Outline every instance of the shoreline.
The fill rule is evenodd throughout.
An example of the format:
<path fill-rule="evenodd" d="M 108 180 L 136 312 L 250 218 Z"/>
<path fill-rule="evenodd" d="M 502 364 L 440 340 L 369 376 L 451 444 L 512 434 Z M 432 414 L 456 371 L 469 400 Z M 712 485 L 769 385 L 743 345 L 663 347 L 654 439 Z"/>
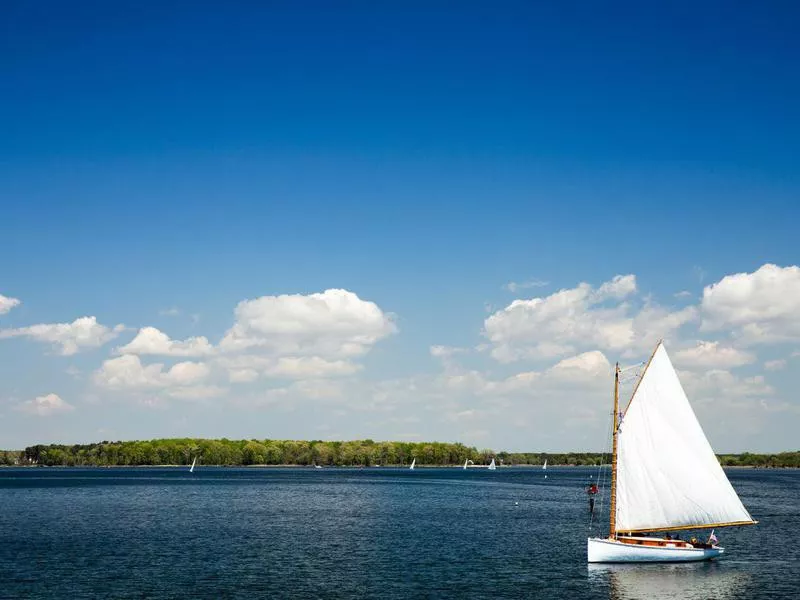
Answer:
<path fill-rule="evenodd" d="M 32 469 L 36 468 L 57 469 L 155 469 L 159 468 L 180 469 L 188 469 L 190 464 L 128 465 L 52 465 L 24 464 L 22 465 L 0 465 L 0 469 Z M 263 464 L 241 465 L 207 464 L 197 464 L 195 469 L 209 468 L 244 469 L 315 469 L 314 465 L 292 464 Z M 320 469 L 337 469 L 360 470 L 385 469 L 409 469 L 409 465 L 394 464 L 369 466 L 359 465 L 330 465 L 320 466 Z M 800 470 L 800 467 L 784 466 L 738 465 L 723 466 L 723 469 Z M 439 464 L 435 465 L 416 465 L 415 469 L 463 469 L 463 465 L 457 464 Z M 530 469 L 541 470 L 542 465 L 530 464 L 521 464 L 517 465 L 497 465 L 497 470 L 516 469 Z M 597 465 L 553 464 L 548 464 L 548 468 L 565 468 L 598 469 Z M 486 470 L 488 465 L 472 465 L 466 470 Z M 610 468 L 610 465 L 602 465 L 602 468 Z"/>

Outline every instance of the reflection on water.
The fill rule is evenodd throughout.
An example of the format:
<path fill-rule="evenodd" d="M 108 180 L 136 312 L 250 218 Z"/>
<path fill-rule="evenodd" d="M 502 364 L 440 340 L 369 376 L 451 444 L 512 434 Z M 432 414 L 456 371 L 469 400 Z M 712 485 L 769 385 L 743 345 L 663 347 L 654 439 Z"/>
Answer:
<path fill-rule="evenodd" d="M 747 598 L 750 584 L 750 576 L 747 572 L 738 571 L 722 562 L 713 561 L 700 563 L 635 565 L 631 564 L 608 565 L 592 564 L 588 565 L 589 586 L 609 588 L 609 600 L 657 600 L 679 598 L 687 600 L 706 600 L 710 598 L 725 600 L 737 598 Z"/>

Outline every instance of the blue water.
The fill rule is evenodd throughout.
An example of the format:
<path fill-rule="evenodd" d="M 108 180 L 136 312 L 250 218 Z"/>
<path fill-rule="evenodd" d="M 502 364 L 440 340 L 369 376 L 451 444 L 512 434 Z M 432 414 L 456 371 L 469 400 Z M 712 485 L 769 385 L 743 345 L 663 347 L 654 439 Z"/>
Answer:
<path fill-rule="evenodd" d="M 712 563 L 615 567 L 587 567 L 585 550 L 589 521 L 583 486 L 595 469 L 551 468 L 546 479 L 540 469 L 506 468 L 491 472 L 484 469 L 350 469 L 199 468 L 192 474 L 177 468 L 65 469 L 0 469 L 0 598 L 570 598 L 690 598 L 800 598 L 800 552 L 796 543 L 800 533 L 800 471 L 732 469 L 728 474 L 759 526 L 716 531 L 727 555 Z"/>

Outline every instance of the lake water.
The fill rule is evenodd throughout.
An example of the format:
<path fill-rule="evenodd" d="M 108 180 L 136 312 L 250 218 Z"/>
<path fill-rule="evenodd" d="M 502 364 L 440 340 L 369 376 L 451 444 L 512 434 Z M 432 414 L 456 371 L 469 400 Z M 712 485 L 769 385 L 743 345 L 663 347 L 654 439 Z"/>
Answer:
<path fill-rule="evenodd" d="M 0 598 L 527 598 L 768 599 L 800 597 L 800 471 L 733 469 L 728 474 L 759 526 L 716 530 L 727 555 L 715 562 L 685 565 L 587 566 L 588 507 L 583 486 L 597 469 L 550 468 L 546 480 L 541 470 L 524 468 L 476 469 L 440 468 L 396 469 L 222 468 L 198 467 L 193 475 L 179 468 L 63 469 L 0 469 Z M 606 516 L 596 518 L 607 528 Z"/>

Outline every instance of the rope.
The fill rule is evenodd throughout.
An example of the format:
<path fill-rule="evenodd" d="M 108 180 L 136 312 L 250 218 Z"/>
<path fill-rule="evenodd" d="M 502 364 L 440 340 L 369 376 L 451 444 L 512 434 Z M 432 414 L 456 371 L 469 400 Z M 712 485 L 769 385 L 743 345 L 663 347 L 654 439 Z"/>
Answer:
<path fill-rule="evenodd" d="M 596 480 L 598 484 L 600 498 L 599 505 L 595 507 L 602 515 L 603 501 L 605 494 L 605 484 L 606 478 L 603 466 L 606 461 L 606 456 L 610 454 L 610 448 L 611 430 L 613 426 L 613 410 L 607 426 L 605 444 L 601 458 L 600 464 L 597 468 Z M 591 533 L 594 522 L 594 510 L 590 511 L 588 528 Z"/>

